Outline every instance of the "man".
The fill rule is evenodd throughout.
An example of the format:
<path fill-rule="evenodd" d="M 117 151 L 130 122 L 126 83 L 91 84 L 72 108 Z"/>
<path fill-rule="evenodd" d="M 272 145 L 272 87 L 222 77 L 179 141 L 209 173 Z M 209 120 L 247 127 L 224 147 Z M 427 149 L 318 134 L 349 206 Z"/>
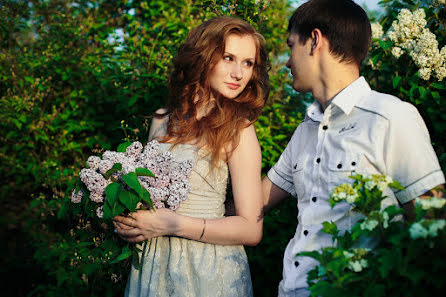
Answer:
<path fill-rule="evenodd" d="M 283 279 L 279 285 L 279 297 L 308 296 L 307 273 L 318 263 L 310 257 L 295 257 L 298 252 L 316 250 L 332 244 L 331 236 L 321 231 L 323 221 L 334 221 L 341 230 L 350 229 L 359 217 L 349 212 L 350 206 L 345 202 L 332 209 L 328 202 L 330 190 L 343 183 L 352 182 L 348 177 L 353 172 L 365 174 L 385 174 L 398 181 L 405 187 L 404 191 L 387 193 L 386 204 L 399 203 L 408 209 L 413 203 L 413 199 L 444 183 L 445 179 L 430 141 L 428 132 L 424 123 L 415 107 L 395 97 L 373 91 L 359 72 L 360 66 L 367 53 L 370 43 L 371 30 L 368 18 L 363 9 L 350 0 L 310 0 L 296 9 L 289 22 L 289 37 L 290 57 L 287 63 L 293 77 L 292 87 L 299 92 L 311 92 L 316 100 L 308 109 L 304 121 L 299 125 L 279 160 L 263 180 L 265 211 L 290 195 L 297 197 L 299 213 L 296 233 L 287 246 L 283 261 Z"/>

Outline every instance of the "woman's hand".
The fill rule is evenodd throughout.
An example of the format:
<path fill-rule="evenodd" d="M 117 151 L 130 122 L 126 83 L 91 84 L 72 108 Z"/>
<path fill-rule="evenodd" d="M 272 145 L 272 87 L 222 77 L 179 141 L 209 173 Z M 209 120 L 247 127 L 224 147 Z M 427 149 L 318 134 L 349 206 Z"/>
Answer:
<path fill-rule="evenodd" d="M 165 208 L 154 210 L 142 210 L 132 213 L 128 216 L 116 216 L 113 221 L 118 235 L 123 239 L 129 242 L 140 242 L 155 237 L 170 235 L 174 235 L 178 226 L 176 219 L 177 215 L 174 211 Z"/>

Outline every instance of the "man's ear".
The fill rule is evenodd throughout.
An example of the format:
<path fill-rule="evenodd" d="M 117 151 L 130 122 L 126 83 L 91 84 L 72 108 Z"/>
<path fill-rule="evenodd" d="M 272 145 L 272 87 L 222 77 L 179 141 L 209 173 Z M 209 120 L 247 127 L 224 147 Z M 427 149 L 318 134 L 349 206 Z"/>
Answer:
<path fill-rule="evenodd" d="M 314 55 L 314 52 L 322 46 L 322 34 L 320 30 L 316 28 L 312 30 L 311 37 L 311 44 L 310 55 Z"/>

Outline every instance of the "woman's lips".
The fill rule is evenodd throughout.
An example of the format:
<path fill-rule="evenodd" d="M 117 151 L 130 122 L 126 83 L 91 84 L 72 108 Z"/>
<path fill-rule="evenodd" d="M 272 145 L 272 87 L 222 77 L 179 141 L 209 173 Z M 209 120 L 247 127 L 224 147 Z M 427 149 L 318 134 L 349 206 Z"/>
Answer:
<path fill-rule="evenodd" d="M 233 83 L 227 83 L 227 84 L 229 88 L 234 90 L 239 88 L 240 86 L 239 84 Z"/>

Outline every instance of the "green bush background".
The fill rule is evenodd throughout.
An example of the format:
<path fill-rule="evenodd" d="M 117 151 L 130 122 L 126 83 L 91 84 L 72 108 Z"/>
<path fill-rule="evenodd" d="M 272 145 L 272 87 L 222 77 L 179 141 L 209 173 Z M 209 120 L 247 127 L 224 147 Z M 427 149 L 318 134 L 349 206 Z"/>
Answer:
<path fill-rule="evenodd" d="M 284 66 L 287 55 L 287 20 L 293 10 L 288 0 L 253 1 L 179 0 L 152 1 L 108 0 L 35 0 L 29 1 L 5 0 L 0 3 L 0 167 L 2 181 L 0 188 L 0 219 L 2 248 L 1 277 L 8 283 L 5 296 L 122 296 L 129 262 L 107 266 L 106 260 L 114 256 L 106 253 L 107 248 L 115 247 L 116 241 L 104 227 L 80 220 L 71 207 L 69 191 L 88 156 L 99 153 L 104 149 L 114 149 L 125 139 L 146 141 L 152 112 L 165 104 L 167 93 L 166 84 L 172 58 L 191 29 L 209 18 L 221 15 L 237 16 L 250 22 L 265 36 L 272 65 L 270 75 L 272 88 L 269 102 L 255 126 L 262 148 L 264 174 L 275 163 L 304 114 L 305 104 L 312 101 L 309 96 L 294 93 L 289 85 L 290 77 Z M 417 105 L 427 123 L 437 152 L 444 168 L 446 158 L 444 142 L 446 124 L 444 113 L 445 83 L 419 81 L 413 64 L 408 71 L 406 60 L 393 61 L 387 48 L 377 46 L 371 53 L 380 57 L 382 64 L 378 72 L 365 65 L 363 72 L 375 89 L 396 95 Z M 282 255 L 288 241 L 294 234 L 297 212 L 295 200 L 289 199 L 265 217 L 264 238 L 258 247 L 247 248 L 256 296 L 274 296 L 281 277 Z M 387 28 L 400 7 L 415 7 L 418 1 L 392 1 L 380 21 Z M 429 23 L 442 46 L 445 42 L 444 22 Z M 396 76 L 402 77 L 396 86 L 393 81 Z M 12 286 L 14 280 L 20 280 L 21 286 Z M 427 0 L 420 3 L 428 7 Z"/>

